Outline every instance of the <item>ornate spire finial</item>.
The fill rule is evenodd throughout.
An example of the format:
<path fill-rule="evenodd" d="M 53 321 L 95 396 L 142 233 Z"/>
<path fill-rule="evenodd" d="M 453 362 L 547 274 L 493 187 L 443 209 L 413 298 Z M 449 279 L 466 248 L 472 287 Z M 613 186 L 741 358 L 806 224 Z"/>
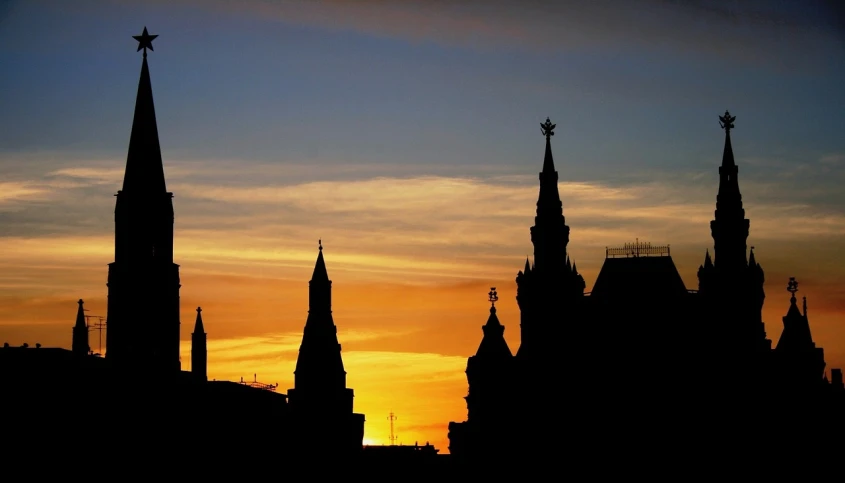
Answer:
<path fill-rule="evenodd" d="M 495 301 L 496 303 L 498 301 L 498 297 L 496 289 L 496 287 L 491 287 L 491 291 L 488 294 L 488 301 L 491 302 L 491 306 L 495 306 Z"/>
<path fill-rule="evenodd" d="M 557 124 L 553 124 L 547 116 L 545 123 L 541 123 L 541 130 L 544 136 L 548 139 L 555 134 L 553 131 Z"/>
<path fill-rule="evenodd" d="M 83 299 L 79 299 L 77 303 L 80 305 L 83 305 L 84 301 L 83 303 Z"/>
<path fill-rule="evenodd" d="M 148 49 L 153 52 L 152 41 L 159 35 L 150 35 L 148 32 L 146 27 L 144 27 L 143 34 L 136 36 L 132 37 L 139 42 L 136 52 L 139 51 L 144 50 L 143 56 L 146 57 L 147 53 L 146 50 Z"/>
<path fill-rule="evenodd" d="M 202 311 L 201 307 L 197 307 L 196 311 L 199 313 L 203 312 Z"/>
<path fill-rule="evenodd" d="M 734 122 L 737 116 L 731 116 L 729 112 L 726 109 L 724 116 L 719 116 L 720 123 L 720 127 L 724 129 L 727 133 L 734 128 Z"/>
<path fill-rule="evenodd" d="M 794 302 L 795 298 L 795 294 L 798 290 L 798 283 L 795 277 L 790 277 L 787 288 L 787 291 L 791 293 L 792 295 L 792 299 Z"/>
<path fill-rule="evenodd" d="M 318 241 L 318 248 L 321 252 L 323 248 L 322 246 L 322 242 L 320 238 Z"/>

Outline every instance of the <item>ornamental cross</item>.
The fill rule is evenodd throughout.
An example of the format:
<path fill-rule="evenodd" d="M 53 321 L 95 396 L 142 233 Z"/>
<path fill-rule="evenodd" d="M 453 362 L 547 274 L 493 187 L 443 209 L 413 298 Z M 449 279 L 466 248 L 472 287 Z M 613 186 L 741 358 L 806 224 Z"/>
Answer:
<path fill-rule="evenodd" d="M 790 277 L 787 288 L 787 291 L 791 293 L 793 297 L 798 290 L 798 283 L 795 278 L 796 277 Z"/>
<path fill-rule="evenodd" d="M 496 289 L 496 287 L 491 287 L 491 291 L 488 294 L 488 300 L 493 306 L 498 301 L 498 297 Z"/>
<path fill-rule="evenodd" d="M 200 308 L 199 306 L 196 310 L 198 314 L 202 312 L 201 306 Z"/>
<path fill-rule="evenodd" d="M 144 58 L 147 54 L 147 49 L 153 52 L 152 41 L 159 35 L 150 35 L 146 27 L 145 26 L 142 34 L 137 36 L 132 37 L 139 42 L 138 47 L 136 51 L 144 50 Z"/>
<path fill-rule="evenodd" d="M 727 132 L 734 128 L 734 122 L 737 116 L 731 116 L 729 112 L 726 109 L 724 116 L 719 116 L 720 123 L 720 127 L 724 129 Z"/>
<path fill-rule="evenodd" d="M 541 130 L 544 136 L 548 139 L 555 134 L 553 131 L 557 124 L 553 124 L 547 116 L 545 123 L 541 123 Z"/>

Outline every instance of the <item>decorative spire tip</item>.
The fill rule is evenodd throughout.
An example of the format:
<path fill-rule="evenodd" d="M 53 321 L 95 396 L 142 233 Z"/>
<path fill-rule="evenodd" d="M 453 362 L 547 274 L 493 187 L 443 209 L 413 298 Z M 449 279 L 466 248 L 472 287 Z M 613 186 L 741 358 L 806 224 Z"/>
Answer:
<path fill-rule="evenodd" d="M 723 129 L 728 133 L 732 129 L 734 128 L 734 122 L 737 116 L 731 116 L 729 112 L 726 109 L 724 116 L 719 116 L 720 126 Z"/>
<path fill-rule="evenodd" d="M 557 124 L 553 124 L 547 116 L 545 123 L 541 123 L 541 130 L 543 135 L 548 139 L 555 134 L 553 131 Z"/>
<path fill-rule="evenodd" d="M 794 301 L 795 297 L 795 294 L 798 290 L 798 283 L 795 277 L 790 277 L 787 287 L 787 291 L 791 293 L 792 294 L 792 298 Z"/>
<path fill-rule="evenodd" d="M 145 26 L 141 35 L 133 36 L 133 38 L 139 42 L 136 52 L 143 50 L 144 52 L 143 55 L 145 59 L 147 54 L 147 49 L 153 51 L 152 41 L 159 36 L 157 35 L 150 35 L 147 30 L 146 26 Z"/>
<path fill-rule="evenodd" d="M 319 239 L 318 242 L 318 248 L 321 252 L 323 248 L 321 239 Z"/>
<path fill-rule="evenodd" d="M 196 311 L 199 313 L 203 312 L 202 311 L 201 307 L 197 307 Z"/>
<path fill-rule="evenodd" d="M 498 300 L 498 297 L 496 289 L 496 287 L 491 287 L 491 291 L 488 294 L 488 301 L 492 303 L 490 304 L 495 307 L 495 302 L 499 301 Z"/>

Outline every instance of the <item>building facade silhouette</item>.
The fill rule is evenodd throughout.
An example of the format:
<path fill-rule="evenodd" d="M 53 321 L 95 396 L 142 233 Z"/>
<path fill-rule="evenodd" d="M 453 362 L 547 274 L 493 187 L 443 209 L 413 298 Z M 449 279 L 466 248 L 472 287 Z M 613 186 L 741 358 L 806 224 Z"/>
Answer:
<path fill-rule="evenodd" d="M 719 118 L 725 137 L 715 215 L 710 227 L 714 245 L 713 257 L 708 249 L 698 270 L 699 289 L 687 289 L 671 257 L 670 247 L 638 242 L 606 250 L 605 261 L 590 292 L 566 250 L 571 236 L 563 212 L 551 146 L 554 126 L 548 118 L 541 126 L 546 142 L 535 220 L 530 232 L 535 255 L 516 276 L 516 298 L 520 311 L 520 346 L 513 356 L 503 336 L 504 329 L 493 306 L 478 350 L 467 362 L 467 420 L 449 423 L 450 452 L 456 461 L 476 470 L 554 461 L 580 465 L 614 449 L 614 459 L 626 454 L 639 465 L 673 458 L 679 464 L 690 459 L 720 461 L 742 454 L 747 447 L 810 452 L 824 449 L 823 434 L 845 428 L 845 400 L 840 369 L 833 369 L 830 381 L 825 376 L 823 351 L 812 341 L 805 306 L 803 315 L 796 305 L 794 278 L 788 285 L 792 296 L 780 340 L 774 350 L 762 320 L 764 271 L 747 245 L 750 223 L 745 216 L 730 135 L 736 118 L 728 112 Z M 821 410 L 828 416 L 823 423 L 807 421 L 806 414 Z M 561 456 L 561 448 L 547 442 L 562 438 L 574 445 Z M 778 406 L 784 399 L 797 406 L 786 410 Z M 782 432 L 809 438 L 798 443 Z"/>
<path fill-rule="evenodd" d="M 188 448 L 208 458 L 273 457 L 296 469 L 311 457 L 356 457 L 363 447 L 364 415 L 353 412 L 353 390 L 348 388 L 335 326 L 331 314 L 331 288 L 321 247 L 310 286 L 310 308 L 290 398 L 269 384 L 208 380 L 208 353 L 206 329 L 199 306 L 191 341 L 191 371 L 183 371 L 180 360 L 180 291 L 179 266 L 174 263 L 173 242 L 174 213 L 171 193 L 167 191 L 152 94 L 147 54 L 153 38 L 146 30 L 136 38 L 144 52 L 122 189 L 118 191 L 115 212 L 115 257 L 108 270 L 108 308 L 105 358 L 91 351 L 83 301 L 79 299 L 71 350 L 56 348 L 3 347 L 0 351 L 0 400 L 4 400 L 4 409 L 28 425 L 28 431 L 14 440 L 20 450 L 36 445 L 44 458 L 57 455 L 81 457 L 90 447 L 68 445 L 63 435 L 87 435 L 94 431 L 108 444 L 95 447 L 98 456 L 119 462 L 160 464 L 169 460 L 183 468 L 181 453 Z"/>

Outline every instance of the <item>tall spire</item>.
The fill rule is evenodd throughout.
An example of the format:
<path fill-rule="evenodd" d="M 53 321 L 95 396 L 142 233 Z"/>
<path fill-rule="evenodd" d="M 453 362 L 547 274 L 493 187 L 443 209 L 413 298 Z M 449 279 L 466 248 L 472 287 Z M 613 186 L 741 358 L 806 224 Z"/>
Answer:
<path fill-rule="evenodd" d="M 341 347 L 338 342 L 337 329 L 333 321 L 331 304 L 332 281 L 328 278 L 321 239 L 318 246 L 319 252 L 312 277 L 309 283 L 309 310 L 295 371 L 295 388 L 310 387 L 337 390 L 346 388 L 346 376 L 341 355 Z"/>
<path fill-rule="evenodd" d="M 193 334 L 205 334 L 203 322 L 201 314 L 202 310 L 201 307 L 197 307 L 196 312 L 197 310 L 197 315 L 194 329 Z"/>
<path fill-rule="evenodd" d="M 546 122 L 541 124 L 541 130 L 546 140 L 543 167 L 542 171 L 539 176 L 541 184 L 537 205 L 537 215 L 539 216 L 544 213 L 562 215 L 562 204 L 560 200 L 558 185 L 558 174 L 555 168 L 550 140 L 554 133 L 555 124 L 547 117 Z"/>
<path fill-rule="evenodd" d="M 749 221 L 745 217 L 738 181 L 738 168 L 735 162 L 731 144 L 730 132 L 734 127 L 735 117 L 726 110 L 724 115 L 719 117 L 720 126 L 725 130 L 725 142 L 722 163 L 719 169 L 720 180 L 714 219 L 711 223 L 711 233 L 715 243 L 715 259 L 714 263 L 717 268 L 739 269 L 747 266 L 746 252 L 747 248 L 746 242 L 749 232 Z"/>
<path fill-rule="evenodd" d="M 323 248 L 321 238 L 318 242 L 318 247 L 319 251 L 317 259 L 315 265 L 311 280 L 314 281 L 327 281 L 329 280 L 325 263 L 323 255 Z"/>
<path fill-rule="evenodd" d="M 78 308 L 75 325 L 73 329 L 72 346 L 72 353 L 79 355 L 87 355 L 90 351 L 88 335 L 88 329 L 85 318 L 84 312 L 85 312 L 83 299 L 78 299 Z"/>
<path fill-rule="evenodd" d="M 194 331 L 192 335 L 191 356 L 191 374 L 197 379 L 201 381 L 207 381 L 207 334 L 205 333 L 201 314 L 202 310 L 200 306 L 196 308 L 197 314 Z"/>
<path fill-rule="evenodd" d="M 138 50 L 144 50 L 141 72 L 138 87 L 123 186 L 124 191 L 132 193 L 138 192 L 165 193 L 166 189 L 162 158 L 161 153 L 147 57 L 147 49 L 152 50 L 152 41 L 158 35 L 149 35 L 145 26 L 142 36 L 133 36 L 139 43 Z"/>

